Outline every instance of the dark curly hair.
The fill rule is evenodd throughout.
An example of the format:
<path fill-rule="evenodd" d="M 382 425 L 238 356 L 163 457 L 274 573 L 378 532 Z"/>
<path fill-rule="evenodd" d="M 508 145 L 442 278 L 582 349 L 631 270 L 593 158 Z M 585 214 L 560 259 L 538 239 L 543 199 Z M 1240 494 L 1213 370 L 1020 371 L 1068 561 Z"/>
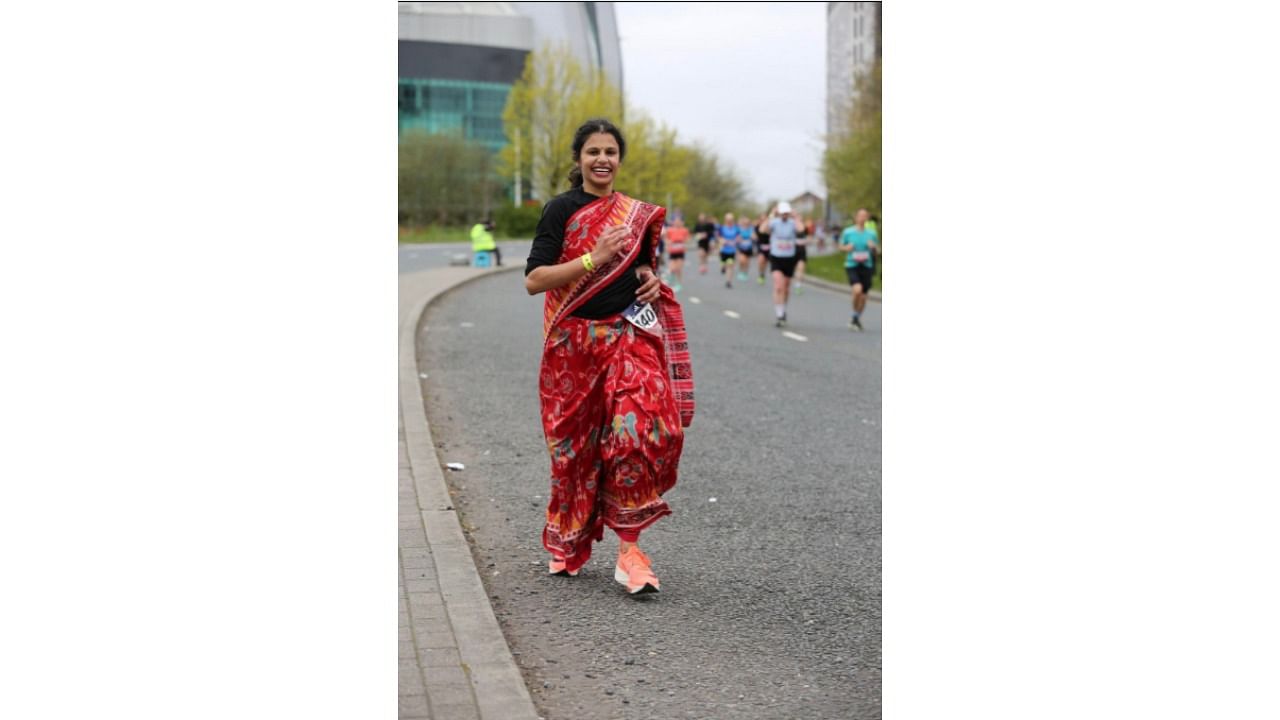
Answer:
<path fill-rule="evenodd" d="M 578 165 L 582 148 L 589 137 L 594 134 L 601 133 L 611 134 L 617 142 L 619 149 L 619 161 L 625 158 L 626 150 L 626 143 L 620 130 L 610 120 L 603 118 L 595 118 L 586 121 L 575 132 L 572 145 L 574 167 L 569 171 L 568 178 L 571 187 L 581 187 L 583 183 L 583 176 Z"/>

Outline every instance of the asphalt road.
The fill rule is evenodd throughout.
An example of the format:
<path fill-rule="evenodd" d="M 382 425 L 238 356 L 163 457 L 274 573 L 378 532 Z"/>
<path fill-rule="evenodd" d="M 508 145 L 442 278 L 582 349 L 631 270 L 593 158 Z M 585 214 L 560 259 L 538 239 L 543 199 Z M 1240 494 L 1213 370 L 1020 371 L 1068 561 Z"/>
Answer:
<path fill-rule="evenodd" d="M 471 255 L 471 244 L 467 243 L 438 243 L 400 244 L 398 251 L 399 273 L 413 272 L 425 269 L 449 266 L 451 257 L 458 254 Z M 505 264 L 515 262 L 522 267 L 528 256 L 531 242 L 527 241 L 503 241 L 498 243 Z"/>
<path fill-rule="evenodd" d="M 445 296 L 427 312 L 419 343 L 428 413 L 442 462 L 464 462 L 466 470 L 448 474 L 468 537 L 496 613 L 543 718 L 879 718 L 881 672 L 881 365 L 880 304 L 869 303 L 864 334 L 847 330 L 848 296 L 811 288 L 791 301 L 788 336 L 774 328 L 769 292 L 752 281 L 727 290 L 714 270 L 702 277 L 693 269 L 680 294 L 688 325 L 698 404 L 697 415 L 687 432 L 679 482 L 666 496 L 675 512 L 646 531 L 640 540 L 664 585 L 661 593 L 633 599 L 611 577 L 617 542 L 610 532 L 579 578 L 548 577 L 540 538 L 550 477 L 537 400 L 542 298 L 525 294 L 520 271 L 483 278 Z"/>

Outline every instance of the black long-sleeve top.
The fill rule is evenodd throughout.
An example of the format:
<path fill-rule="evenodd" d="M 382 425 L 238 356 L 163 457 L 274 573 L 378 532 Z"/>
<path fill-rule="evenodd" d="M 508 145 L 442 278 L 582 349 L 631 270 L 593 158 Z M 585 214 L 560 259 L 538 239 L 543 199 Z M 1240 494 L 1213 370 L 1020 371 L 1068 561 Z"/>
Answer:
<path fill-rule="evenodd" d="M 575 212 L 600 197 L 585 192 L 581 187 L 576 187 L 548 201 L 544 207 L 541 219 L 538 224 L 525 271 L 526 276 L 537 267 L 558 264 L 562 252 L 566 225 Z M 635 273 L 637 267 L 648 263 L 651 252 L 650 242 L 646 233 L 639 253 L 629 269 L 582 304 L 572 315 L 586 319 L 600 319 L 623 311 L 635 301 L 637 292 L 641 284 Z"/>

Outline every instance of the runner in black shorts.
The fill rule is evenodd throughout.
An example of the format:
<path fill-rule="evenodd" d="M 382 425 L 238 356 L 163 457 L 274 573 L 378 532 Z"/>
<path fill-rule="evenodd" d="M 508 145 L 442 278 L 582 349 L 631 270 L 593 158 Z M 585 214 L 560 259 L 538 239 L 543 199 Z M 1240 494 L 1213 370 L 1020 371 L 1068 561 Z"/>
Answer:
<path fill-rule="evenodd" d="M 716 227 L 714 223 L 710 222 L 705 213 L 700 213 L 693 229 L 699 251 L 699 273 L 704 275 L 707 271 L 707 259 L 710 252 L 710 245 L 715 234 Z"/>
<path fill-rule="evenodd" d="M 851 330 L 863 331 L 860 317 L 865 307 L 874 277 L 874 257 L 878 250 L 878 235 L 867 226 L 868 213 L 867 209 L 859 209 L 855 214 L 855 224 L 846 229 L 841 233 L 838 246 L 840 250 L 849 253 L 845 261 L 846 275 L 851 286 L 852 315 L 849 324 Z"/>
<path fill-rule="evenodd" d="M 798 256 L 781 258 L 770 256 L 769 260 L 771 270 L 781 272 L 785 277 L 790 278 L 794 277 L 798 260 Z"/>
<path fill-rule="evenodd" d="M 807 247 L 808 237 L 811 233 L 812 221 L 807 221 L 797 216 L 797 243 L 795 251 L 796 263 L 795 271 L 794 288 L 797 294 L 801 294 L 803 290 L 802 283 L 805 271 L 807 258 Z"/>
<path fill-rule="evenodd" d="M 874 274 L 874 268 L 869 266 L 861 265 L 856 265 L 858 266 L 845 268 L 847 278 L 850 285 L 861 285 L 864 291 L 869 291 L 872 285 Z"/>
<path fill-rule="evenodd" d="M 761 214 L 757 221 L 756 232 L 757 244 L 760 254 L 758 269 L 758 284 L 763 285 L 765 281 L 766 266 L 768 262 L 770 233 L 769 235 L 769 216 L 766 214 Z"/>
<path fill-rule="evenodd" d="M 773 279 L 773 298 L 776 322 L 775 326 L 780 328 L 786 325 L 786 308 L 791 280 L 794 275 L 797 261 L 796 252 L 796 244 L 798 224 L 792 213 L 789 203 L 779 202 L 770 221 L 770 257 Z"/>

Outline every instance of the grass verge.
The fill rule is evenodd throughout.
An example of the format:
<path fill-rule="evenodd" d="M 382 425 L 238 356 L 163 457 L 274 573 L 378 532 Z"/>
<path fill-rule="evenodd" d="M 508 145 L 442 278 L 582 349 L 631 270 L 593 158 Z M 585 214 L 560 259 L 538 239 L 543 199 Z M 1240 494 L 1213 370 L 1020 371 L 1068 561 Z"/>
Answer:
<path fill-rule="evenodd" d="M 820 256 L 810 256 L 806 262 L 806 274 L 843 285 L 847 285 L 848 281 L 844 268 L 845 253 L 839 252 Z M 880 265 L 877 262 L 872 289 L 883 292 Z"/>

